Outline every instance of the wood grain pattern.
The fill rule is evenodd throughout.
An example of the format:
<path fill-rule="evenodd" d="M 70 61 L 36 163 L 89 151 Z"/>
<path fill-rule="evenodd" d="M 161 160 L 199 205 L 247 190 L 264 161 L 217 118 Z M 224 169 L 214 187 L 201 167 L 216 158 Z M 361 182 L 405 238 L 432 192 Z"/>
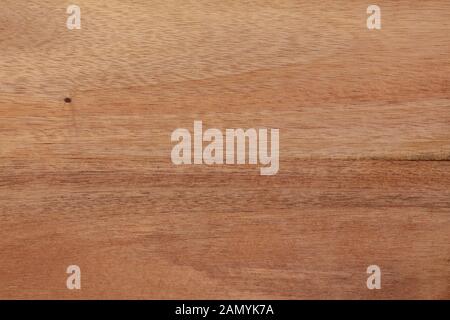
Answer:
<path fill-rule="evenodd" d="M 450 299 L 450 3 L 446 1 L 378 1 L 382 11 L 382 31 L 369 31 L 366 27 L 366 1 L 215 1 L 162 1 L 76 0 L 82 11 L 82 29 L 69 31 L 65 26 L 67 1 L 2 0 L 0 16 L 0 298 L 179 298 L 184 299 L 250 298 L 363 298 Z M 192 130 L 193 120 L 201 120 L 207 128 L 280 128 L 280 173 L 271 177 L 260 176 L 257 166 L 174 166 L 170 158 L 172 130 L 185 127 Z M 66 266 L 76 264 L 82 268 L 82 291 L 66 290 Z M 373 263 L 382 268 L 382 290 L 366 289 L 366 268 Z"/>

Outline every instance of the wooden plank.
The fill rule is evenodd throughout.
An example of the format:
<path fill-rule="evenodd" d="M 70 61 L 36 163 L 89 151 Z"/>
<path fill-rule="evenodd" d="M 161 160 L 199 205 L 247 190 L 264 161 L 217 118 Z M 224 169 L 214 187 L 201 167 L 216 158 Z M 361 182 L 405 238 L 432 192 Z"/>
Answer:
<path fill-rule="evenodd" d="M 65 28 L 66 4 L 53 0 L 37 1 L 3 0 L 0 15 L 0 279 L 0 298 L 353 298 L 450 298 L 450 59 L 450 2 L 435 0 L 413 4 L 409 1 L 381 1 L 383 30 L 369 31 L 366 27 L 366 1 L 241 1 L 232 3 L 221 1 L 76 1 L 82 11 L 82 29 L 69 31 Z M 174 166 L 171 161 L 171 133 L 178 128 L 193 129 L 193 121 L 202 120 L 205 128 L 280 128 L 280 169 L 277 175 L 264 178 L 256 165 Z M 77 263 L 82 269 L 82 290 L 66 290 L 66 266 Z M 382 267 L 382 290 L 366 289 L 366 268 L 373 263 Z"/>
<path fill-rule="evenodd" d="M 1 202 L 2 237 L 0 259 L 0 297 L 127 298 L 447 298 L 450 275 L 449 265 L 450 205 L 450 162 L 420 161 L 302 161 L 283 163 L 284 170 L 275 176 L 265 177 L 245 172 L 229 172 L 198 168 L 195 172 L 160 172 L 141 170 L 23 172 L 19 174 L 2 173 Z M 79 293 L 66 290 L 64 268 L 71 264 L 78 264 L 83 270 L 83 287 Z M 367 289 L 365 268 L 373 263 L 383 269 L 383 289 L 376 292 Z"/>
<path fill-rule="evenodd" d="M 120 130 L 130 142 L 164 139 L 175 128 L 192 125 L 192 120 L 202 120 L 216 126 L 273 126 L 282 129 L 281 141 L 284 149 L 294 149 L 298 158 L 387 159 L 450 159 L 450 106 L 448 85 L 450 66 L 446 53 L 450 51 L 448 1 L 432 1 L 411 6 L 409 1 L 386 2 L 383 8 L 383 30 L 372 32 L 365 27 L 365 4 L 359 1 L 325 2 L 322 6 L 299 1 L 288 1 L 282 6 L 263 1 L 246 2 L 234 5 L 208 1 L 189 3 L 177 1 L 135 3 L 79 1 L 83 11 L 83 29 L 69 32 L 62 23 L 65 16 L 64 8 L 53 1 L 45 1 L 33 6 L 10 0 L 1 13 L 7 23 L 2 28 L 12 30 L 2 42 L 0 65 L 2 131 L 11 130 L 4 140 L 17 133 L 17 126 L 29 124 L 27 135 L 50 142 L 44 134 L 56 134 L 58 141 L 70 135 L 79 141 L 84 133 L 94 140 L 91 126 L 98 126 L 104 136 Z M 21 31 L 18 16 L 32 20 L 39 28 Z M 41 118 L 56 126 L 39 133 L 32 129 Z M 63 106 L 66 95 L 74 100 L 70 106 Z M 90 132 L 72 132 L 78 127 L 86 127 Z M 2 152 L 15 147 L 17 140 L 13 140 L 11 147 L 3 147 Z M 111 126 L 112 115 L 123 118 L 114 118 L 116 126 Z M 237 38 L 237 30 L 247 30 Z"/>

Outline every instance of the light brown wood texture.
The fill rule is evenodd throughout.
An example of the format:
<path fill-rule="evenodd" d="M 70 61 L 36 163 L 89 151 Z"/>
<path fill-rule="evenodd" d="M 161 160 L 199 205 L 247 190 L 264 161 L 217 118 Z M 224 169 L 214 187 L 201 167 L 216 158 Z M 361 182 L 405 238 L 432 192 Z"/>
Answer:
<path fill-rule="evenodd" d="M 191 299 L 248 298 L 282 299 L 340 298 L 361 299 L 399 298 L 450 299 L 450 2 L 445 0 L 415 1 L 378 1 L 382 14 L 382 30 L 367 30 L 366 23 L 368 1 L 222 1 L 214 0 L 109 1 L 2 0 L 0 9 L 0 298 L 76 299 L 85 298 Z M 170 160 L 172 130 L 193 127 L 193 120 L 202 120 L 205 128 L 280 128 L 280 170 L 276 176 L 260 176 L 257 165 L 174 166 Z M 73 263 L 82 267 L 82 290 L 67 290 L 65 268 Z M 66 29 L 67 5 L 74 3 L 81 7 L 82 30 Z M 382 269 L 382 290 L 368 290 L 366 268 L 374 263 Z"/>

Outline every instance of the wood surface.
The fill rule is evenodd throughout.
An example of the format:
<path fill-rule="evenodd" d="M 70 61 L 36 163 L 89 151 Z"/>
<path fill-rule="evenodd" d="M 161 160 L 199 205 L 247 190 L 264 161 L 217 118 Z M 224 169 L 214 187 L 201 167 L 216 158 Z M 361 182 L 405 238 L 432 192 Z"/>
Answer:
<path fill-rule="evenodd" d="M 0 298 L 75 299 L 128 299 L 242 299 L 341 299 L 450 299 L 450 1 L 377 1 L 382 13 L 382 30 L 367 30 L 367 8 L 371 3 L 359 0 L 334 1 L 114 0 L 1 0 L 0 13 Z M 193 128 L 193 120 L 202 120 L 206 128 L 280 128 L 280 170 L 276 176 L 260 176 L 257 165 L 174 166 L 171 161 L 171 132 L 178 128 Z M 82 9 L 82 30 L 66 29 L 66 6 L 75 3 Z M 81 266 L 82 290 L 66 289 L 66 267 L 72 264 Z M 382 290 L 368 290 L 366 268 L 375 263 L 382 271 Z"/>

